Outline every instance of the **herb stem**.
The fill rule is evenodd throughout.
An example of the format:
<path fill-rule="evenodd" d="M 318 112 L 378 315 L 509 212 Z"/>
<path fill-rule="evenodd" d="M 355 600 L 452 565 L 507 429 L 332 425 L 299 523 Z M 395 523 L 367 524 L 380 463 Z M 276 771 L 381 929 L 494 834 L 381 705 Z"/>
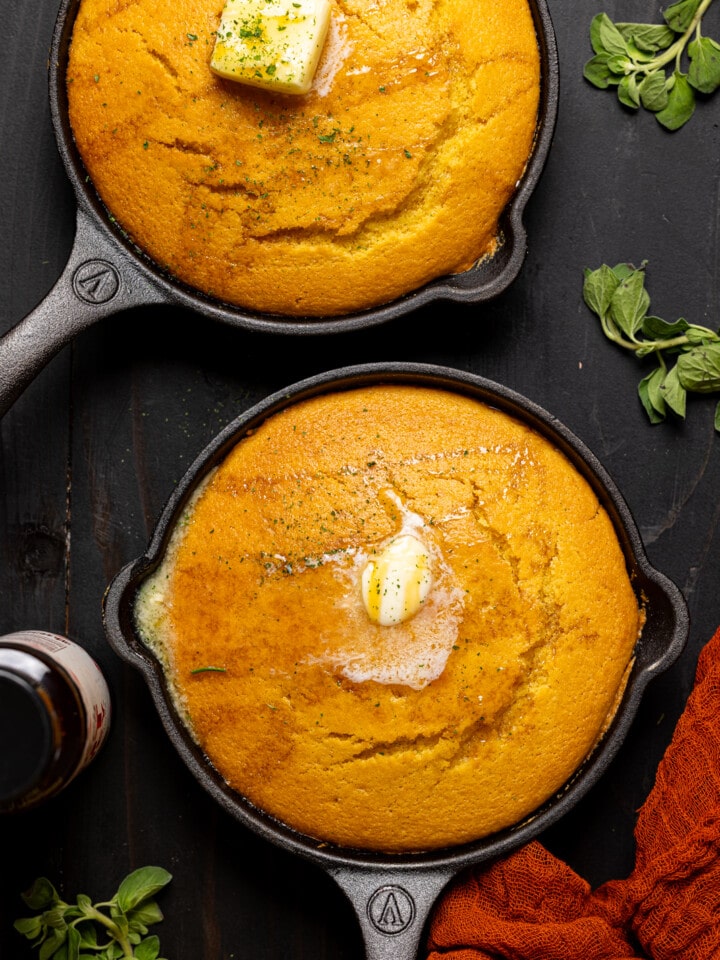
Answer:
<path fill-rule="evenodd" d="M 647 353 L 652 351 L 657 352 L 668 349 L 684 346 L 690 343 L 690 339 L 684 334 L 671 339 L 636 342 L 624 338 L 610 318 L 606 317 L 602 325 L 607 337 L 618 345 L 630 351 Z M 706 331 L 709 338 L 716 340 L 718 336 L 712 331 L 694 324 L 694 329 Z"/>
<path fill-rule="evenodd" d="M 598 316 L 604 334 L 617 345 L 634 353 L 639 358 L 653 358 L 657 366 L 638 383 L 638 396 L 652 424 L 661 423 L 670 412 L 681 418 L 685 417 L 688 393 L 720 393 L 720 334 L 704 326 L 690 323 L 682 317 L 669 325 L 658 316 L 648 315 L 651 300 L 644 286 L 644 262 L 638 269 L 630 264 L 619 264 L 614 267 L 604 264 L 596 270 L 586 270 L 583 291 L 584 302 Z M 720 403 L 716 406 L 714 429 L 720 433 Z"/>
<path fill-rule="evenodd" d="M 653 114 L 660 125 L 671 133 L 683 127 L 694 114 L 699 94 L 710 94 L 720 89 L 720 44 L 703 32 L 703 19 L 714 0 L 678 0 L 662 11 L 664 23 L 613 22 L 606 13 L 599 13 L 593 18 L 590 29 L 590 40 L 595 55 L 584 65 L 583 76 L 599 89 L 615 88 L 620 104 L 632 110 L 643 108 Z"/>
<path fill-rule="evenodd" d="M 60 899 L 56 890 L 47 878 L 39 877 L 22 897 L 28 907 L 37 912 L 35 916 L 18 918 L 14 925 L 16 930 L 39 947 L 41 960 L 64 960 L 68 957 L 90 957 L 90 953 L 114 960 L 135 960 L 139 957 L 154 958 L 159 954 L 159 942 L 156 936 L 146 936 L 149 925 L 161 921 L 163 916 L 154 897 L 173 877 L 161 867 L 147 866 L 138 868 L 126 876 L 111 900 L 93 904 L 89 896 L 78 894 L 76 904 L 69 904 Z M 107 943 L 99 943 L 100 934 L 110 935 Z"/>
<path fill-rule="evenodd" d="M 632 57 L 632 62 L 635 69 L 633 72 L 642 71 L 648 73 L 655 72 L 675 60 L 678 72 L 680 69 L 681 56 L 693 32 L 698 29 L 703 16 L 713 0 L 702 0 L 693 19 L 684 33 L 669 47 L 660 55 L 649 62 L 640 62 Z"/>
<path fill-rule="evenodd" d="M 617 341 L 621 345 L 636 352 L 642 350 L 646 352 L 650 348 L 656 352 L 688 344 L 690 339 L 685 335 L 681 335 L 672 339 L 638 343 L 632 343 L 628 341 Z"/>
<path fill-rule="evenodd" d="M 95 907 L 91 906 L 86 911 L 86 915 L 90 918 L 95 920 L 107 929 L 123 951 L 123 956 L 122 960 L 132 960 L 134 954 L 132 946 L 116 923 Z"/>

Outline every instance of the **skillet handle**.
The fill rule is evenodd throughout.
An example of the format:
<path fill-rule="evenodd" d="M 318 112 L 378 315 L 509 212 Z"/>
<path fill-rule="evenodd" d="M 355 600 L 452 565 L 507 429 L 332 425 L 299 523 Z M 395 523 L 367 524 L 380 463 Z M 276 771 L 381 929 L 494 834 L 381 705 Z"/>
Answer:
<path fill-rule="evenodd" d="M 351 901 L 359 920 L 364 940 L 367 960 L 415 960 L 427 918 L 440 892 L 456 872 L 457 868 L 426 865 L 409 870 L 387 867 L 358 866 L 354 864 L 347 867 L 325 867 Z"/>
<path fill-rule="evenodd" d="M 106 236 L 82 208 L 78 208 L 74 243 L 67 263 L 59 279 L 43 301 L 0 339 L 0 418 L 5 413 L 34 378 L 55 355 L 79 333 L 101 318 L 133 306 L 167 301 L 161 289 L 143 276 L 115 242 Z"/>

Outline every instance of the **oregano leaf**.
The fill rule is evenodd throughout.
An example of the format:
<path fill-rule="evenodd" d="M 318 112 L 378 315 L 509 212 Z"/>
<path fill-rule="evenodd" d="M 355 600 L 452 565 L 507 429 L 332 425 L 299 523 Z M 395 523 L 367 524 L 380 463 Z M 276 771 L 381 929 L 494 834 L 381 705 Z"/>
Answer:
<path fill-rule="evenodd" d="M 669 93 L 666 107 L 655 114 L 656 118 L 660 124 L 670 131 L 676 130 L 683 126 L 693 116 L 696 101 L 694 92 L 688 81 L 687 76 L 675 70 L 674 76 L 675 82 Z"/>
<path fill-rule="evenodd" d="M 665 24 L 625 23 L 615 23 L 617 28 L 626 40 L 633 43 L 639 50 L 652 54 L 669 47 L 675 39 L 675 32 Z"/>
<path fill-rule="evenodd" d="M 645 279 L 644 271 L 636 270 L 620 283 L 613 294 L 610 305 L 610 314 L 617 325 L 630 339 L 634 340 L 637 332 L 642 328 L 642 324 L 650 305 L 650 299 L 644 287 Z"/>
<path fill-rule="evenodd" d="M 669 97 L 668 91 L 666 85 L 666 75 L 661 71 L 657 71 L 646 75 L 644 79 L 640 82 L 638 87 L 640 99 L 643 106 L 651 112 L 658 112 L 662 110 L 667 106 Z"/>
<path fill-rule="evenodd" d="M 59 897 L 56 890 L 47 878 L 41 877 L 36 879 L 30 889 L 21 895 L 22 899 L 29 908 L 35 910 L 43 910 L 59 901 Z"/>
<path fill-rule="evenodd" d="M 611 73 L 617 76 L 619 80 L 627 75 L 631 64 L 631 62 L 627 54 L 621 54 L 619 55 L 610 55 L 608 59 L 608 66 Z"/>
<path fill-rule="evenodd" d="M 150 866 L 137 869 L 125 878 L 119 887 L 116 898 L 118 905 L 123 912 L 130 911 L 143 901 L 152 897 L 162 889 L 171 879 L 171 875 L 163 868 Z"/>
<path fill-rule="evenodd" d="M 686 333 L 687 340 L 692 345 L 699 345 L 714 342 L 720 339 L 717 334 L 712 331 L 702 327 L 694 325 L 688 325 Z"/>
<path fill-rule="evenodd" d="M 132 929 L 146 928 L 150 925 L 162 921 L 163 915 L 156 901 L 152 900 L 145 901 L 136 908 L 128 912 L 127 916 L 131 930 Z M 145 932 L 145 930 L 140 930 L 140 932 Z"/>
<path fill-rule="evenodd" d="M 89 896 L 83 894 L 79 894 L 76 899 L 77 904 L 83 914 L 87 914 L 88 911 L 92 909 L 92 902 Z"/>
<path fill-rule="evenodd" d="M 720 342 L 697 345 L 678 357 L 677 366 L 680 383 L 688 390 L 701 393 L 708 393 L 720 390 Z"/>
<path fill-rule="evenodd" d="M 138 960 L 156 960 L 159 954 L 159 940 L 157 936 L 152 936 L 145 939 L 140 943 L 135 951 L 135 955 Z"/>
<path fill-rule="evenodd" d="M 41 935 L 43 925 L 41 917 L 35 916 L 36 917 L 20 918 L 14 922 L 14 929 L 29 939 L 34 939 Z"/>
<path fill-rule="evenodd" d="M 164 918 L 153 896 L 171 880 L 171 875 L 160 867 L 144 867 L 132 872 L 121 883 L 117 893 L 111 900 L 96 904 L 86 895 L 78 894 L 75 905 L 61 901 L 52 883 L 40 877 L 23 896 L 27 903 L 40 911 L 37 916 L 16 919 L 14 926 L 16 931 L 31 940 L 39 952 L 39 960 L 123 960 L 136 956 L 143 960 L 156 960 L 159 953 L 159 939 L 154 936 L 147 937 L 148 926 Z M 98 929 L 102 932 L 102 947 L 98 941 Z"/>
<path fill-rule="evenodd" d="M 45 941 L 40 945 L 39 956 L 39 960 L 49 960 L 59 949 L 64 944 L 67 934 L 67 928 L 62 929 L 53 929 Z"/>
<path fill-rule="evenodd" d="M 688 44 L 688 55 L 690 59 L 688 74 L 688 82 L 695 89 L 705 94 L 712 94 L 720 85 L 720 45 L 708 37 L 702 36 Z"/>
<path fill-rule="evenodd" d="M 586 303 L 593 311 L 601 317 L 605 316 L 608 310 L 615 291 L 620 284 L 620 280 L 611 268 L 604 264 L 595 271 L 586 271 L 583 289 L 583 296 Z"/>
<path fill-rule="evenodd" d="M 691 323 L 682 317 L 672 323 L 647 314 L 650 300 L 645 287 L 645 260 L 639 269 L 627 263 L 611 268 L 604 264 L 596 270 L 584 270 L 583 296 L 588 307 L 599 316 L 605 337 L 640 358 L 654 354 L 658 365 L 638 383 L 638 395 L 652 424 L 657 424 L 666 419 L 669 411 L 683 419 L 686 415 L 688 393 L 720 393 L 720 334 L 707 327 Z M 602 312 L 615 283 L 609 306 Z M 720 411 L 719 404 L 715 422 L 717 430 Z M 670 356 L 677 357 L 673 365 L 667 361 Z"/>
<path fill-rule="evenodd" d="M 615 55 L 628 55 L 628 48 L 624 37 L 609 17 L 604 13 L 599 15 L 597 19 L 596 38 L 600 48 L 599 52 L 605 52 L 612 56 Z"/>
<path fill-rule="evenodd" d="M 672 339 L 685 333 L 691 325 L 687 321 L 681 318 L 673 323 L 669 323 L 659 317 L 653 316 L 646 316 L 643 321 L 642 328 L 643 334 L 653 340 L 662 341 Z"/>
<path fill-rule="evenodd" d="M 720 44 L 701 33 L 701 24 L 712 0 L 680 0 L 663 11 L 664 23 L 613 22 L 606 13 L 598 14 L 591 22 L 590 39 L 595 56 L 584 65 L 583 74 L 587 80 L 600 89 L 618 86 L 617 98 L 624 107 L 635 110 L 640 106 L 656 115 L 659 123 L 668 131 L 676 131 L 686 124 L 695 112 L 695 91 L 708 95 L 720 88 Z"/>
<path fill-rule="evenodd" d="M 605 54 L 607 53 L 602 40 L 600 27 L 608 15 L 604 13 L 599 13 L 592 19 L 590 27 L 590 39 L 593 50 L 597 54 Z"/>
<path fill-rule="evenodd" d="M 67 933 L 66 949 L 67 951 L 67 960 L 79 960 L 81 940 L 80 935 L 76 928 L 72 927 L 69 927 Z"/>
<path fill-rule="evenodd" d="M 632 109 L 638 109 L 640 105 L 640 100 L 637 82 L 635 76 L 631 74 L 623 78 L 618 86 L 618 97 L 621 103 Z"/>
<path fill-rule="evenodd" d="M 641 380 L 638 386 L 638 392 L 640 399 L 651 422 L 655 424 L 665 421 L 666 416 L 666 408 L 664 399 L 659 392 L 659 388 L 663 374 L 662 368 L 658 367 L 650 374 Z"/>
<path fill-rule="evenodd" d="M 67 925 L 65 918 L 65 914 L 66 910 L 64 906 L 55 906 L 44 912 L 43 917 L 43 922 L 48 926 L 55 929 L 65 929 Z"/>
<path fill-rule="evenodd" d="M 607 54 L 598 54 L 585 64 L 583 72 L 584 78 L 600 89 L 606 89 L 608 86 L 619 83 L 619 78 L 615 77 L 610 69 L 608 64 L 609 58 Z"/>
<path fill-rule="evenodd" d="M 690 26 L 702 0 L 680 0 L 663 11 L 663 17 L 670 28 L 677 33 L 684 33 Z"/>
<path fill-rule="evenodd" d="M 618 264 L 611 268 L 613 273 L 617 278 L 620 281 L 624 280 L 634 273 L 638 269 L 643 269 L 645 265 L 644 263 L 638 268 L 634 267 L 632 264 L 623 262 Z"/>
<path fill-rule="evenodd" d="M 98 945 L 96 927 L 89 921 L 85 921 L 78 923 L 75 928 L 78 932 L 80 936 L 80 947 L 86 947 L 95 949 Z"/>
<path fill-rule="evenodd" d="M 663 380 L 661 388 L 662 394 L 667 405 L 676 414 L 684 419 L 686 414 L 687 391 L 680 383 L 676 365 L 668 371 Z"/>

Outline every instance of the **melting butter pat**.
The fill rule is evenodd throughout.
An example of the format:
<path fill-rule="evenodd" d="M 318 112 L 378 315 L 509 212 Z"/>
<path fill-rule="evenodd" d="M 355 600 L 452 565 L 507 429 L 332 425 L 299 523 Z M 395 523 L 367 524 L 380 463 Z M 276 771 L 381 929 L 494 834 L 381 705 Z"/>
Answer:
<path fill-rule="evenodd" d="M 432 580 L 432 574 L 429 554 L 424 545 L 413 535 L 405 534 L 395 538 L 379 553 L 367 562 L 362 574 L 362 596 L 367 613 L 372 621 L 384 626 L 391 626 L 407 620 L 418 612 L 429 592 Z"/>
<path fill-rule="evenodd" d="M 304 94 L 310 90 L 326 37 L 330 20 L 330 0 L 289 0 L 282 2 L 263 0 L 228 0 L 223 11 L 210 64 L 212 70 L 224 78 L 286 94 Z"/>

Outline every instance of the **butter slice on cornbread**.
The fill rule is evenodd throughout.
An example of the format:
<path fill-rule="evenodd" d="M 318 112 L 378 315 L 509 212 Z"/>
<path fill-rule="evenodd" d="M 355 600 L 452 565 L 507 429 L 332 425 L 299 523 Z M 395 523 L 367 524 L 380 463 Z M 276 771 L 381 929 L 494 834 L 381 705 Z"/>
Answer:
<path fill-rule="evenodd" d="M 305 94 L 310 90 L 326 37 L 330 20 L 330 0 L 228 0 L 222 14 L 211 61 L 211 69 L 224 78 L 286 94 Z"/>

